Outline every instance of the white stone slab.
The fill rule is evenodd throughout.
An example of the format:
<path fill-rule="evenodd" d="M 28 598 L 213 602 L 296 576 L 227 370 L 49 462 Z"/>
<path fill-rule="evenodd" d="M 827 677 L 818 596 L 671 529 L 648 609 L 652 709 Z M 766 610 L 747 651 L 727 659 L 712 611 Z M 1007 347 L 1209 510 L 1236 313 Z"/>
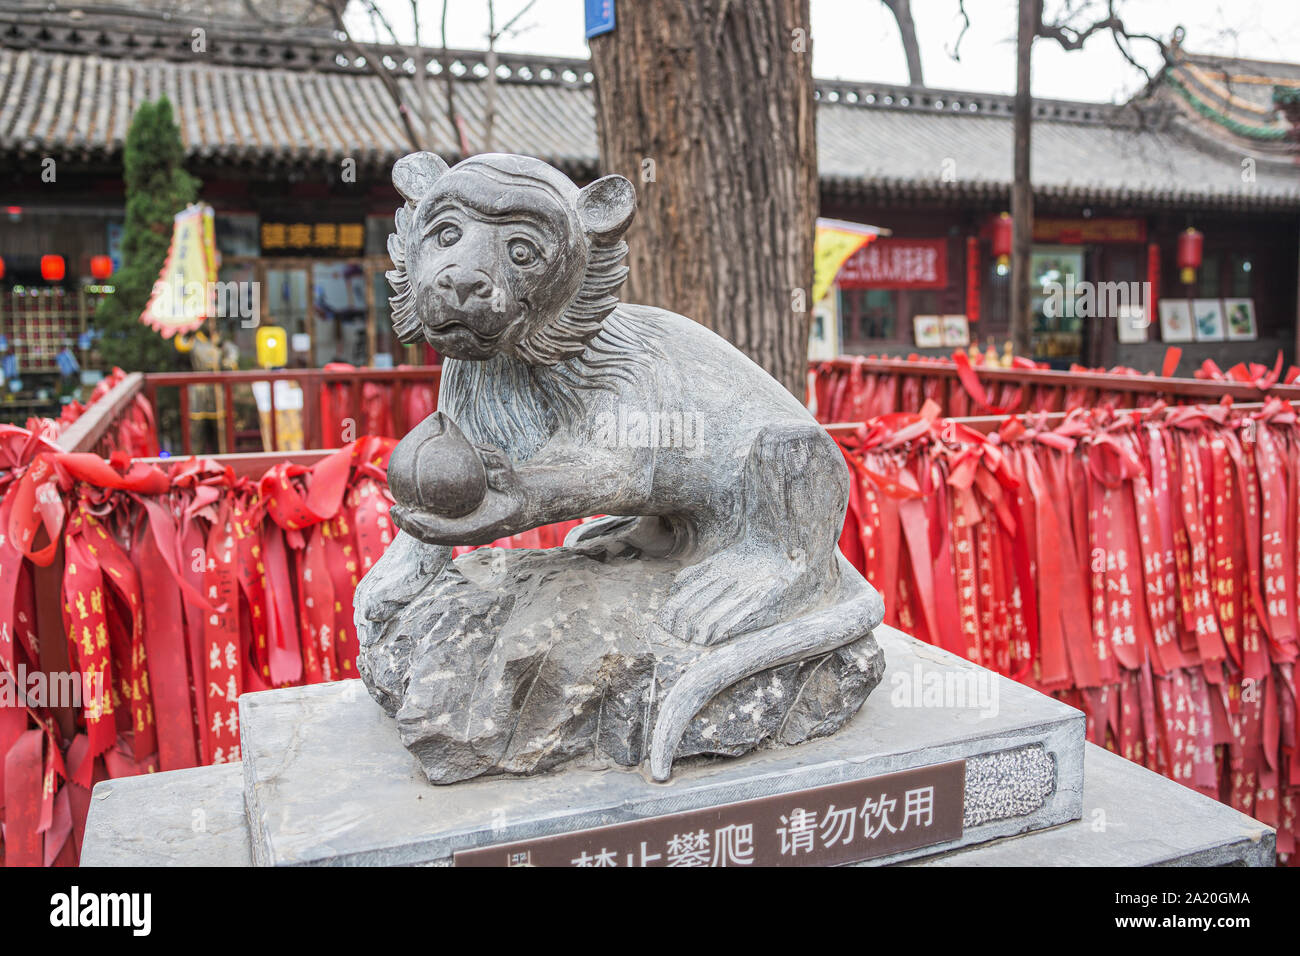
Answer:
<path fill-rule="evenodd" d="M 98 783 L 93 790 L 81 858 L 81 866 L 249 866 L 252 862 L 248 826 L 244 807 L 241 764 L 228 764 L 113 779 Z"/>

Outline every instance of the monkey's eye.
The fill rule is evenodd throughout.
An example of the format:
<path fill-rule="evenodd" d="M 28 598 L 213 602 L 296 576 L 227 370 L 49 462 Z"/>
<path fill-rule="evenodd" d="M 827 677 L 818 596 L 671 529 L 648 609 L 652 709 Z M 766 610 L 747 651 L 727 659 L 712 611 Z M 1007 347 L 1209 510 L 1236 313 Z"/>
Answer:
<path fill-rule="evenodd" d="M 508 245 L 509 256 L 513 264 L 520 266 L 526 266 L 536 262 L 540 255 L 536 247 L 529 241 L 522 239 L 514 239 Z"/>
<path fill-rule="evenodd" d="M 434 233 L 434 239 L 437 244 L 442 247 L 448 247 L 456 243 L 461 237 L 462 233 L 460 228 L 453 224 L 449 224 L 437 229 Z"/>

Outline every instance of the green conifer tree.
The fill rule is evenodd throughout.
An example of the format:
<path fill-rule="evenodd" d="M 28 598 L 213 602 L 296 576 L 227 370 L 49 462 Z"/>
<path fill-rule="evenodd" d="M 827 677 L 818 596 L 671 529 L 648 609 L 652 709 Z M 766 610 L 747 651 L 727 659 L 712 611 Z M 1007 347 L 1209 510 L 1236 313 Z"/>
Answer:
<path fill-rule="evenodd" d="M 102 334 L 97 348 L 107 368 L 119 366 L 128 371 L 154 371 L 176 367 L 177 354 L 171 343 L 139 320 L 158 279 L 170 245 L 174 215 L 196 200 L 200 183 L 182 168 L 183 148 L 170 101 L 164 96 L 156 102 L 143 102 L 134 114 L 124 147 L 124 176 L 126 199 L 126 216 L 122 239 L 121 266 L 109 280 L 116 290 L 101 302 L 95 313 L 95 326 Z"/>

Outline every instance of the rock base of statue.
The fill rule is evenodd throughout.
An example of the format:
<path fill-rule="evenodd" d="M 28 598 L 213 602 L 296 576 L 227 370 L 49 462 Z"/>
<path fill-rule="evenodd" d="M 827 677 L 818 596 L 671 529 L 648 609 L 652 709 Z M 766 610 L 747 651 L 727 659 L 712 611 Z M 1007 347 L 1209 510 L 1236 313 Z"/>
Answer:
<path fill-rule="evenodd" d="M 884 626 L 876 635 L 890 662 L 891 678 L 837 734 L 795 747 L 765 748 L 735 759 L 685 760 L 667 784 L 654 784 L 641 769 L 567 767 L 527 779 L 497 775 L 446 786 L 430 786 L 419 763 L 396 739 L 391 720 L 356 680 L 242 696 L 242 763 L 103 781 L 95 787 L 82 856 L 82 865 L 297 865 L 546 862 L 555 858 L 555 840 L 581 843 L 565 864 L 617 851 L 616 864 L 648 862 L 715 862 L 698 844 L 703 830 L 716 848 L 719 829 L 738 826 L 751 842 L 730 841 L 728 848 L 758 862 L 764 844 L 779 856 L 785 837 L 791 865 L 834 861 L 819 855 L 831 839 L 858 852 L 838 859 L 877 864 L 910 860 L 919 865 L 1273 865 L 1274 831 L 1231 808 L 1084 742 L 1084 716 L 1074 709 Z M 868 854 L 865 841 L 898 840 L 920 822 L 949 824 L 940 841 Z M 870 795 L 850 803 L 835 794 L 854 789 Z M 677 830 L 696 834 L 690 846 L 678 838 Z"/>
<path fill-rule="evenodd" d="M 400 741 L 419 758 L 430 782 L 448 784 L 484 775 L 544 773 L 562 765 L 634 767 L 644 762 L 661 704 L 684 673 L 728 645 L 711 646 L 676 639 L 655 622 L 682 564 L 632 555 L 609 557 L 602 550 L 565 547 L 545 550 L 484 548 L 464 555 L 445 567 L 406 608 L 383 625 L 362 627 L 358 669 L 372 694 L 394 720 Z M 699 755 L 737 756 L 767 746 L 799 744 L 837 732 L 855 715 L 882 678 L 886 660 L 871 632 L 884 614 L 879 597 L 846 561 L 840 593 L 827 607 L 845 606 L 860 593 L 872 600 L 855 640 L 837 650 L 761 671 L 721 691 L 692 719 L 676 752 L 676 761 Z"/>

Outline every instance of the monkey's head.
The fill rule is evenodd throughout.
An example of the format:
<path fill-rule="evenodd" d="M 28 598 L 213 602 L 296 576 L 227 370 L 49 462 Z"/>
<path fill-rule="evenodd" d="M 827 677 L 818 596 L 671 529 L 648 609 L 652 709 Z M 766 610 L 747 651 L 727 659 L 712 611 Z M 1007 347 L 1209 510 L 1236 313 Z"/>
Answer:
<path fill-rule="evenodd" d="M 557 169 L 530 157 L 500 154 L 476 155 L 451 168 L 435 154 L 423 151 L 405 156 L 393 166 L 393 183 L 406 201 L 395 216 L 396 231 L 389 239 L 389 251 L 396 268 L 387 275 L 396 294 L 390 299 L 395 332 L 404 343 L 423 339 L 444 355 L 463 360 L 483 360 L 505 352 L 534 365 L 552 365 L 581 354 L 619 301 L 615 294 L 627 273 L 623 236 L 635 213 L 635 191 L 629 181 L 618 175 L 601 178 L 580 190 Z"/>

